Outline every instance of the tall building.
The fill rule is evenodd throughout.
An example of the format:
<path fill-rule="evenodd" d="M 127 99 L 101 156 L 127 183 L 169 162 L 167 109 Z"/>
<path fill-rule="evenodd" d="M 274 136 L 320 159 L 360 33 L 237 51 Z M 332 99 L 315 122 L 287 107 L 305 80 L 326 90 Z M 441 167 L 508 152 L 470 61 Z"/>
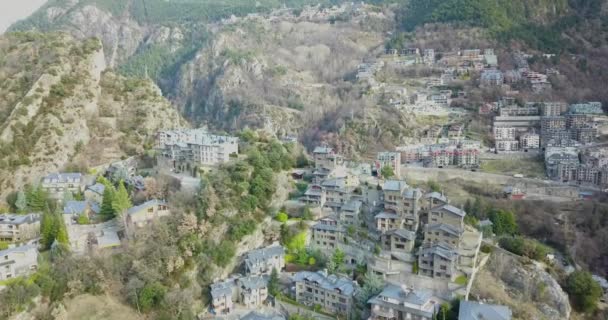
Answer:
<path fill-rule="evenodd" d="M 157 148 L 163 156 L 173 161 L 175 167 L 181 167 L 190 164 L 191 166 L 208 165 L 216 165 L 229 162 L 231 155 L 238 155 L 238 138 L 230 136 L 216 135 L 209 133 L 203 129 L 181 129 L 179 130 L 167 130 L 159 132 L 157 136 Z"/>
<path fill-rule="evenodd" d="M 40 233 L 40 215 L 38 214 L 31 213 L 26 215 L 8 214 L 0 214 L 0 241 L 14 242 L 18 242 L 33 239 L 39 237 Z"/>
<path fill-rule="evenodd" d="M 352 280 L 334 275 L 328 275 L 322 271 L 316 272 L 302 271 L 295 274 L 292 279 L 295 284 L 296 293 L 296 302 L 310 306 L 318 305 L 326 311 L 334 314 L 346 316 L 350 319 L 350 313 L 353 309 L 353 296 L 356 290 L 356 285 Z"/>

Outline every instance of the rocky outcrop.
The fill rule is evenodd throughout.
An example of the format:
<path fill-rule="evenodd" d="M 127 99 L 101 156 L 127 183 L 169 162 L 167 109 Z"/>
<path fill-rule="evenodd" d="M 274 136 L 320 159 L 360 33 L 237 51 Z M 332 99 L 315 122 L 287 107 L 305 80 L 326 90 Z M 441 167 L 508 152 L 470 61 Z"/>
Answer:
<path fill-rule="evenodd" d="M 508 305 L 513 311 L 515 319 L 529 319 L 533 320 L 552 319 L 570 319 L 571 309 L 568 297 L 556 280 L 539 264 L 529 261 L 525 263 L 519 258 L 495 251 L 484 269 L 479 272 L 472 289 L 471 297 L 492 302 Z"/>
<path fill-rule="evenodd" d="M 126 78 L 107 71 L 102 44 L 97 40 L 78 41 L 66 34 L 49 34 L 25 33 L 21 34 L 9 34 L 0 38 L 0 55 L 4 60 L 0 72 L 0 111 L 0 200 L 4 198 L 7 193 L 28 183 L 35 183 L 42 176 L 50 172 L 61 170 L 70 163 L 83 167 L 94 166 L 132 154 L 143 152 L 145 146 L 159 129 L 183 126 L 185 122 L 152 82 L 143 80 Z"/>

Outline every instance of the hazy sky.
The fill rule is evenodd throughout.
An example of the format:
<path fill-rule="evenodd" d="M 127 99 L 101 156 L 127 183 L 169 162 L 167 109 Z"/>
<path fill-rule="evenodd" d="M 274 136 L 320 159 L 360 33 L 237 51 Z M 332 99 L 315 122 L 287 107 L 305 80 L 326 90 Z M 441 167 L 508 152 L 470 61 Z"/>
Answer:
<path fill-rule="evenodd" d="M 12 24 L 17 21 L 27 17 L 43 4 L 47 1 L 45 0 L 0 0 L 0 35 Z"/>

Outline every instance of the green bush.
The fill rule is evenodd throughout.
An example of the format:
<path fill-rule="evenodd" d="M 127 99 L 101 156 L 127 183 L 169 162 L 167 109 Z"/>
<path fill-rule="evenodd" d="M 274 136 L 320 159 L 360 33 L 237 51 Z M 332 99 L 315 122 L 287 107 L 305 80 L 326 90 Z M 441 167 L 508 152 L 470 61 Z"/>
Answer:
<path fill-rule="evenodd" d="M 283 223 L 287 222 L 289 218 L 287 214 L 284 212 L 279 212 L 275 217 L 276 220 L 282 223 Z"/>
<path fill-rule="evenodd" d="M 582 312 L 593 312 L 597 307 L 597 302 L 603 293 L 601 288 L 598 283 L 594 280 L 589 272 L 581 271 L 575 271 L 568 276 L 564 287 L 573 302 L 574 308 Z"/>

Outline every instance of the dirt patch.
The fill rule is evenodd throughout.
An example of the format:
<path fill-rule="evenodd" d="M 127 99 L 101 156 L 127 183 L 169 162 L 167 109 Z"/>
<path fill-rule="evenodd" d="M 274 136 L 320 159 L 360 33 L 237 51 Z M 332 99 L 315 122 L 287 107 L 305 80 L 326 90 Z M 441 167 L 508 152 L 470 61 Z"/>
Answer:
<path fill-rule="evenodd" d="M 138 315 L 136 311 L 118 301 L 114 298 L 109 296 L 80 295 L 71 300 L 66 302 L 67 314 L 67 319 L 70 320 L 74 319 L 105 320 L 112 320 L 116 319 L 129 320 L 139 320 L 145 318 L 139 315 Z"/>

